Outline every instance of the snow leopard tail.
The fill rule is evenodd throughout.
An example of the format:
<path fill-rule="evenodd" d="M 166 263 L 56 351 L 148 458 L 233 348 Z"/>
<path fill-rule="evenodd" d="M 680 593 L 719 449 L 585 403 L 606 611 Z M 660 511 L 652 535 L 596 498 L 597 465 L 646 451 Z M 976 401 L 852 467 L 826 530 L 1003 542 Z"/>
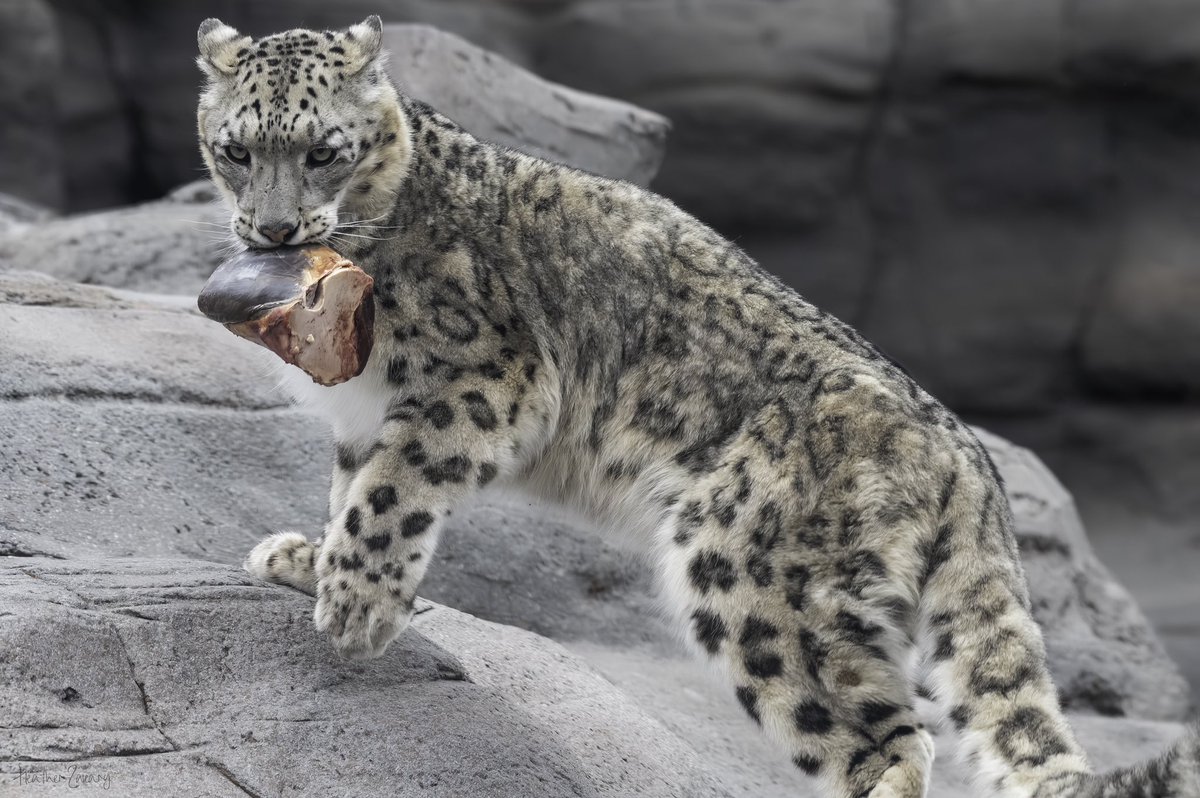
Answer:
<path fill-rule="evenodd" d="M 1137 796 L 1160 796 L 1164 798 L 1200 798 L 1200 728 L 1193 728 L 1162 755 L 1150 762 L 1102 774 L 1084 776 L 1077 785 L 1063 784 L 1061 790 L 1054 789 L 1053 782 L 1045 786 L 1051 789 L 1035 793 L 1036 798 L 1131 798 Z"/>
<path fill-rule="evenodd" d="M 976 794 L 1009 798 L 1200 798 L 1200 732 L 1193 730 L 1163 755 L 1149 763 L 1100 775 L 1094 775 L 1059 705 L 1058 694 L 1049 674 L 1041 631 L 1034 619 L 1013 531 L 1013 518 L 998 475 L 983 449 L 944 486 L 939 524 L 921 553 L 924 559 L 920 580 L 920 629 L 925 656 L 924 685 L 959 736 L 960 754 L 976 784 Z"/>

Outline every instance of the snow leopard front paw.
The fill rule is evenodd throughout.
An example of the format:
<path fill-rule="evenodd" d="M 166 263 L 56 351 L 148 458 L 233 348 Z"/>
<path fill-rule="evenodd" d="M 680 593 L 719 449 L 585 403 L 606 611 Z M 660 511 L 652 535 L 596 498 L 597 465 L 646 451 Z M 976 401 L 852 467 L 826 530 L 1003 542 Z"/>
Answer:
<path fill-rule="evenodd" d="M 318 563 L 318 589 L 314 619 L 318 630 L 328 633 L 334 645 L 343 657 L 354 660 L 372 659 L 381 656 L 389 644 L 405 630 L 412 616 L 412 601 L 403 601 L 392 591 L 358 573 L 336 570 L 328 566 L 323 557 Z"/>
<path fill-rule="evenodd" d="M 317 586 L 315 565 L 320 543 L 311 543 L 303 535 L 293 532 L 279 532 L 264 539 L 251 550 L 243 564 L 244 569 L 253 575 L 265 580 L 293 587 L 310 595 L 315 595 Z"/>

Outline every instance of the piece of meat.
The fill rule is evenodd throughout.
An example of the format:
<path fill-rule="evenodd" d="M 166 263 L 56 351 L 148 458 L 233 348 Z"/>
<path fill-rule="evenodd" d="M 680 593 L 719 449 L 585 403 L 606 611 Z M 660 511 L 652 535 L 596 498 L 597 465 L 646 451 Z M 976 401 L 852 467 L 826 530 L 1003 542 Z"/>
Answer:
<path fill-rule="evenodd" d="M 374 303 L 372 278 L 333 250 L 320 245 L 243 251 L 223 263 L 214 271 L 198 297 L 198 307 L 206 316 L 221 323 L 236 334 L 270 349 L 286 362 L 297 366 L 322 385 L 335 385 L 361 374 L 373 346 Z"/>

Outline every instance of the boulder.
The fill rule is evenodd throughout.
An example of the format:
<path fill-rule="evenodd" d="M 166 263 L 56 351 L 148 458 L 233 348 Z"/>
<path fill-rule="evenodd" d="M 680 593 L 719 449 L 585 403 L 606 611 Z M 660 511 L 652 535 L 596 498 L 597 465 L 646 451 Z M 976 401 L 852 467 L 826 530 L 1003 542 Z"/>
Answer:
<path fill-rule="evenodd" d="M 575 0 L 545 20 L 538 30 L 537 70 L 552 79 L 649 107 L 673 120 L 672 144 L 654 187 L 687 209 L 720 228 L 809 227 L 836 223 L 845 209 L 843 202 L 861 178 L 863 144 L 874 121 L 873 98 L 880 92 L 895 37 L 899 6 L 880 0 L 806 0 L 802 3 L 732 0 L 672 0 L 650 4 L 633 0 Z"/>
<path fill-rule="evenodd" d="M 387 25 L 384 30 L 384 47 L 389 51 L 388 72 L 397 86 L 409 96 L 425 101 L 479 137 L 604 176 L 620 179 L 646 186 L 659 169 L 669 125 L 665 118 L 626 103 L 582 92 L 546 81 L 497 55 L 480 48 L 455 35 L 422 25 Z"/>
<path fill-rule="evenodd" d="M 545 638 L 422 601 L 410 629 L 379 660 L 363 663 L 339 661 L 311 625 L 312 599 L 289 589 L 264 585 L 235 568 L 190 560 L 105 559 L 64 560 L 33 556 L 0 556 L 0 644 L 11 654 L 0 662 L 0 700 L 9 710 L 0 722 L 0 794 L 98 795 L 155 796 L 165 793 L 228 796 L 323 792 L 377 795 L 383 783 L 396 796 L 741 796 L 817 798 L 817 784 L 801 776 L 769 743 L 704 664 L 641 650 L 575 643 L 573 654 Z M 1183 731 L 1178 725 L 1072 714 L 1070 721 L 1101 770 L 1153 757 Z M 931 798 L 965 795 L 963 771 L 946 755 L 937 761 Z M 945 754 L 948 740 L 938 735 L 938 748 Z"/>
<path fill-rule="evenodd" d="M 312 599 L 299 593 L 259 583 L 238 569 L 188 560 L 120 560 L 62 561 L 37 557 L 4 557 L 0 559 L 0 644 L 8 654 L 0 664 L 0 780 L 21 785 L 50 783 L 50 794 L 153 796 L 175 794 L 234 796 L 300 794 L 557 798 L 561 796 L 720 796 L 726 794 L 693 751 L 612 685 L 555 643 L 527 632 L 488 623 L 444 607 L 422 603 L 410 631 L 382 659 L 363 664 L 338 661 L 311 625 Z"/>
<path fill-rule="evenodd" d="M 1115 178 L 1104 119 L 1095 109 L 1042 89 L 1020 89 L 1004 93 L 947 89 L 897 102 L 888 119 L 896 133 L 881 136 L 873 152 L 869 178 L 872 270 L 851 321 L 908 368 L 930 391 L 961 413 L 1039 412 L 1081 388 L 1072 366 L 1079 333 L 1107 267 L 1119 245 L 1120 209 L 1104 190 Z M 803 287 L 803 261 L 793 264 L 794 283 Z"/>
<path fill-rule="evenodd" d="M 538 26 L 538 71 L 552 79 L 627 100 L 667 115 L 674 124 L 671 147 L 654 187 L 733 238 L 800 292 L 864 331 L 959 412 L 1005 413 L 1047 410 L 1064 398 L 1098 389 L 1195 395 L 1197 346 L 1190 314 L 1193 276 L 1180 266 L 1196 248 L 1195 193 L 1187 178 L 1200 164 L 1198 137 L 1200 7 L 1183 0 L 1075 2 L 970 0 L 747 2 L 724 0 L 574 0 Z M 1148 271 L 1158 275 L 1153 284 L 1126 288 Z"/>
<path fill-rule="evenodd" d="M 30 225 L 43 223 L 54 217 L 54 212 L 46 207 L 23 199 L 12 194 L 0 193 L 0 235 L 25 228 Z"/>
<path fill-rule="evenodd" d="M 7 442 L 0 463 L 0 552 L 41 553 L 54 556 L 180 556 L 239 562 L 250 539 L 280 524 L 311 528 L 324 511 L 323 485 L 330 464 L 325 429 L 273 391 L 269 375 L 282 366 L 274 356 L 198 315 L 192 297 L 165 298 L 64 283 L 41 276 L 0 272 L 0 357 L 7 366 L 0 375 L 0 435 Z"/>
<path fill-rule="evenodd" d="M 1200 569 L 1200 496 L 1193 487 L 1200 482 L 1200 410 L 1193 405 L 1152 402 L 1109 402 L 1073 403 L 1050 417 L 997 420 L 997 431 L 1038 451 L 1073 495 L 1080 508 L 1090 544 L 1123 585 L 1128 587 L 1160 636 L 1168 652 L 1195 689 L 1200 683 L 1200 583 L 1196 576 Z"/>
<path fill-rule="evenodd" d="M 1016 522 L 1016 535 L 1030 589 L 1035 617 L 1043 628 L 1051 671 L 1065 707 L 1104 715 L 1173 720 L 1185 719 L 1191 710 L 1189 687 L 1132 597 L 1097 558 L 1089 542 L 1072 497 L 1050 471 L 1031 451 L 1014 445 L 995 435 L 976 429 L 1003 477 Z"/>
<path fill-rule="evenodd" d="M 155 292 L 195 295 L 224 255 L 235 249 L 229 225 L 229 212 L 220 204 L 204 199 L 205 193 L 197 191 L 176 200 L 169 199 L 121 209 L 67 217 L 0 230 L 0 272 L 33 270 L 70 281 Z"/>

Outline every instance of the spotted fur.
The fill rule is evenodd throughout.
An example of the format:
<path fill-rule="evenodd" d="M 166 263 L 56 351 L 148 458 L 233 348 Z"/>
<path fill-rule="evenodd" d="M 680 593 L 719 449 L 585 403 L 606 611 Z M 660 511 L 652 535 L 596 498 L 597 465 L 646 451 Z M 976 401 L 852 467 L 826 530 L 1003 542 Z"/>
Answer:
<path fill-rule="evenodd" d="M 1060 711 L 1014 543 L 1011 513 L 994 466 L 972 432 L 850 327 L 820 311 L 764 272 L 740 250 L 660 196 L 481 142 L 436 111 L 395 91 L 381 67 L 379 20 L 375 17 L 342 32 L 292 31 L 254 41 L 211 19 L 200 27 L 201 66 L 210 77 L 198 110 L 202 152 L 234 212 L 234 229 L 251 247 L 273 244 L 258 229 L 295 225 L 286 242 L 331 241 L 377 280 L 376 347 L 364 374 L 344 385 L 321 389 L 296 372 L 288 381 L 299 399 L 329 417 L 338 443 L 329 518 L 322 543 L 287 534 L 266 539 L 248 557 L 252 573 L 316 593 L 315 622 L 347 657 L 377 657 L 404 628 L 445 517 L 484 485 L 506 481 L 576 507 L 644 544 L 659 569 L 672 611 L 701 655 L 722 665 L 737 699 L 757 724 L 787 747 L 799 771 L 821 778 L 837 798 L 916 798 L 926 793 L 934 745 L 914 712 L 914 653 L 926 688 L 958 731 L 980 794 L 1012 797 L 1200 795 L 1198 740 L 1192 735 L 1150 766 L 1095 778 Z"/>

